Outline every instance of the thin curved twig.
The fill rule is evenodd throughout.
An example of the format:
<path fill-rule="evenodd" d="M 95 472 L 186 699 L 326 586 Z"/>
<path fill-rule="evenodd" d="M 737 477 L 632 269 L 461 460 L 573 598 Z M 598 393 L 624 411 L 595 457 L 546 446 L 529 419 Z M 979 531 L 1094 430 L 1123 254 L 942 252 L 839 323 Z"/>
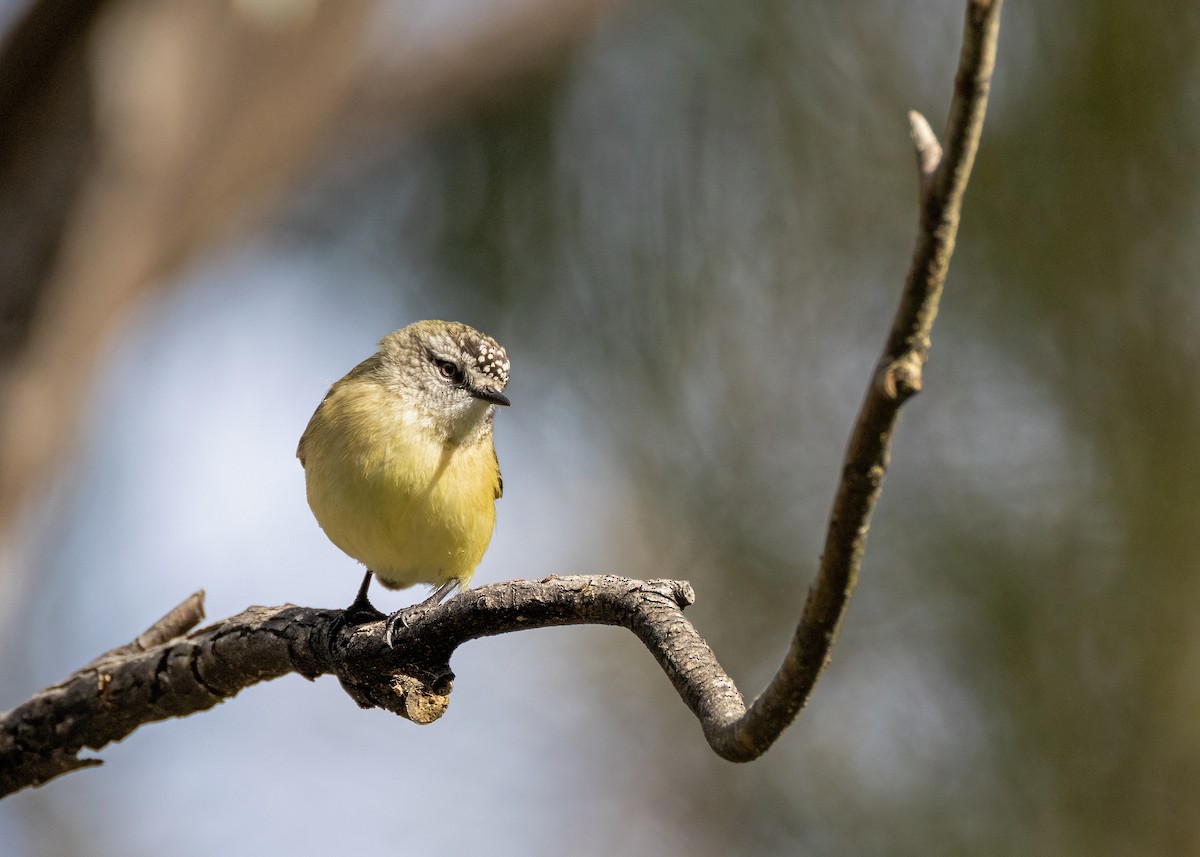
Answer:
<path fill-rule="evenodd" d="M 920 230 L 901 300 L 880 360 L 869 385 L 848 445 L 841 479 L 831 513 L 820 568 L 784 662 L 764 692 L 756 699 L 744 716 L 706 735 L 717 753 L 733 761 L 750 761 L 765 752 L 802 709 L 826 663 L 860 570 L 869 524 L 890 458 L 892 436 L 901 406 L 921 389 L 922 370 L 928 354 L 931 333 L 956 236 L 963 196 L 979 141 L 994 62 L 1002 0 L 969 0 L 962 49 L 946 131 L 946 150 L 942 155 L 925 120 L 912 122 L 912 135 L 917 151 L 921 190 Z"/>

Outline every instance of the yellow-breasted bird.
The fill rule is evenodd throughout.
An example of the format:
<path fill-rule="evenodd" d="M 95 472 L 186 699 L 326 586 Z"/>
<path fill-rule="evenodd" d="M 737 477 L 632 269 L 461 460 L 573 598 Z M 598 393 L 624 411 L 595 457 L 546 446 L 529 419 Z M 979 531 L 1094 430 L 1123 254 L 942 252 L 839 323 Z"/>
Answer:
<path fill-rule="evenodd" d="M 386 628 L 389 644 L 398 625 L 445 598 L 455 587 L 466 588 L 490 541 L 495 519 L 494 501 L 502 495 L 502 481 L 493 442 L 494 405 L 510 405 L 504 391 L 511 367 L 504 348 L 489 336 L 459 322 L 420 321 L 395 331 L 380 341 L 379 350 L 331 386 L 300 439 L 297 455 L 305 471 L 307 500 L 320 526 L 337 548 L 366 565 L 367 571 L 347 619 L 381 617 L 366 597 L 372 574 L 387 588 L 405 588 L 421 582 L 437 587 L 426 602 L 390 615 Z"/>

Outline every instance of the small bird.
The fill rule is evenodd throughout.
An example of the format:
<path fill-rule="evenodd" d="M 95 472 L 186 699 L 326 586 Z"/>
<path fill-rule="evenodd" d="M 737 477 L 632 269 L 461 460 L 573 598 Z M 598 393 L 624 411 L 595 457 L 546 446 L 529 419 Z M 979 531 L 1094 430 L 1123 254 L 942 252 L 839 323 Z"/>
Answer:
<path fill-rule="evenodd" d="M 307 501 L 321 528 L 338 548 L 368 568 L 355 600 L 345 612 L 346 621 L 368 621 L 382 617 L 366 597 L 373 574 L 385 587 L 399 589 L 422 583 L 437 587 L 426 601 L 388 616 L 386 635 L 389 646 L 396 631 L 458 588 L 466 588 L 490 541 L 495 521 L 495 500 L 502 496 L 503 485 L 493 442 L 494 406 L 511 404 L 503 392 L 508 381 L 510 365 L 505 349 L 490 337 L 461 322 L 416 321 L 382 338 L 377 352 L 334 383 L 314 413 L 298 444 L 297 455 L 305 471 Z"/>

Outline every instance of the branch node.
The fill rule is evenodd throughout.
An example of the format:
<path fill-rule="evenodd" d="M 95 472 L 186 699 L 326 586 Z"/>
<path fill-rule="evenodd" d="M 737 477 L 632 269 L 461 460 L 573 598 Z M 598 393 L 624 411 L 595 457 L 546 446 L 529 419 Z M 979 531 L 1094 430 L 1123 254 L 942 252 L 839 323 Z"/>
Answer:
<path fill-rule="evenodd" d="M 923 115 L 917 111 L 911 109 L 908 114 L 910 136 L 916 152 L 920 192 L 923 200 L 942 161 L 943 151 L 929 123 Z"/>
<path fill-rule="evenodd" d="M 903 403 L 922 390 L 922 365 L 920 359 L 914 354 L 910 353 L 896 359 L 884 361 L 877 372 L 875 382 L 876 389 L 891 401 Z"/>
<path fill-rule="evenodd" d="M 116 660 L 135 653 L 144 652 L 183 635 L 197 626 L 204 618 L 204 590 L 200 589 L 185 599 L 153 623 L 132 641 L 102 654 L 76 672 L 79 673 L 96 668 L 109 661 Z"/>
<path fill-rule="evenodd" d="M 694 589 L 690 583 L 686 581 L 679 580 L 677 581 L 671 581 L 671 596 L 674 603 L 682 609 L 695 604 L 696 596 Z"/>

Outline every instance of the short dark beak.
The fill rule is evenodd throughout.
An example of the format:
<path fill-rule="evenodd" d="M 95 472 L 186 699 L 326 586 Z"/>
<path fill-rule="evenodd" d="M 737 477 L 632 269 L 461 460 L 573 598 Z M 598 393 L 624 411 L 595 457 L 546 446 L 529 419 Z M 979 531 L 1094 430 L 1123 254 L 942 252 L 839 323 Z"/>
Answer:
<path fill-rule="evenodd" d="M 502 406 L 510 406 L 510 400 L 502 393 L 498 391 L 477 388 L 469 390 L 471 397 Z"/>

